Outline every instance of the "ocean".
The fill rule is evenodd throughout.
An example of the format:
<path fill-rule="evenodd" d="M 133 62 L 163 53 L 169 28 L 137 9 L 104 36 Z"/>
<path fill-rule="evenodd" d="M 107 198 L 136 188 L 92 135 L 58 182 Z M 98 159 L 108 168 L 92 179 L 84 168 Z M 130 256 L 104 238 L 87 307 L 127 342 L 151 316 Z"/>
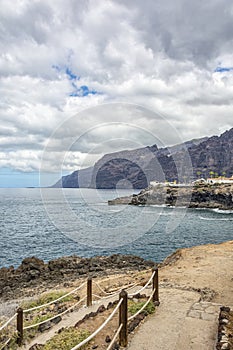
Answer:
<path fill-rule="evenodd" d="M 18 266 L 25 257 L 35 256 L 46 261 L 64 256 L 75 255 L 86 257 L 98 255 L 107 255 L 119 253 L 124 254 L 134 254 L 156 262 L 160 262 L 175 250 L 179 248 L 211 243 L 218 243 L 233 239 L 232 225 L 233 219 L 233 211 L 205 210 L 178 208 L 169 208 L 162 206 L 108 206 L 107 201 L 113 198 L 139 192 L 130 190 L 62 189 L 0 189 L 0 267 Z"/>

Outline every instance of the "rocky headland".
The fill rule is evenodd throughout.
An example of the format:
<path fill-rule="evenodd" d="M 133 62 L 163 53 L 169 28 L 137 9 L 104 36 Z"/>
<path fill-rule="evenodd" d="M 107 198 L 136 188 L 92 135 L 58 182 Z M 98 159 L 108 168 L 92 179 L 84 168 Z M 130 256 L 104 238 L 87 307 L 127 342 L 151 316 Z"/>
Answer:
<path fill-rule="evenodd" d="M 78 279 L 86 278 L 90 275 L 94 277 L 99 276 L 107 276 L 107 275 L 123 273 L 129 271 L 140 271 L 150 268 L 156 264 L 152 261 L 148 261 L 136 256 L 130 255 L 120 255 L 116 254 L 109 256 L 98 256 L 90 258 L 83 258 L 76 256 L 63 257 L 52 260 L 46 263 L 42 260 L 35 257 L 25 258 L 18 268 L 10 267 L 4 267 L 0 269 L 0 298 L 7 299 L 14 299 L 23 295 L 30 296 L 58 285 L 62 285 L 68 287 L 69 283 Z"/>
<path fill-rule="evenodd" d="M 192 186 L 182 186 L 184 187 L 163 185 L 151 186 L 145 189 L 144 189 L 138 194 L 134 194 L 130 196 L 113 199 L 108 201 L 108 205 L 117 205 L 121 204 L 128 205 L 155 205 L 178 206 L 182 206 L 190 208 L 218 208 L 224 210 L 229 210 L 233 209 L 233 185 L 229 184 L 218 184 L 210 185 L 208 184 Z"/>

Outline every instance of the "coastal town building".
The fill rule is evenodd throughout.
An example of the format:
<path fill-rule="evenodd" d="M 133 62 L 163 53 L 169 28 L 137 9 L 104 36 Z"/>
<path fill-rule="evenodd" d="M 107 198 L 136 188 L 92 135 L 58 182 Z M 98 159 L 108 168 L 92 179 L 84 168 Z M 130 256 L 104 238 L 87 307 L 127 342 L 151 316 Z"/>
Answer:
<path fill-rule="evenodd" d="M 229 178 L 227 177 L 223 177 L 223 176 L 221 177 L 215 177 L 205 179 L 203 178 L 198 179 L 193 182 L 194 185 L 212 184 L 233 184 L 233 176 Z"/>
<path fill-rule="evenodd" d="M 233 176 L 229 178 L 225 177 L 208 178 L 207 178 L 206 182 L 209 184 L 233 184 Z"/>
<path fill-rule="evenodd" d="M 171 182 L 166 181 L 164 182 L 159 182 L 155 180 L 151 181 L 150 182 L 150 186 L 155 187 L 161 185 L 165 186 L 183 187 L 187 187 L 191 185 L 196 185 L 215 184 L 233 184 L 233 176 L 229 178 L 227 177 L 223 177 L 224 176 L 220 177 L 206 178 L 208 179 L 202 178 L 198 179 L 192 182 L 191 184 L 179 183 L 177 181 Z"/>

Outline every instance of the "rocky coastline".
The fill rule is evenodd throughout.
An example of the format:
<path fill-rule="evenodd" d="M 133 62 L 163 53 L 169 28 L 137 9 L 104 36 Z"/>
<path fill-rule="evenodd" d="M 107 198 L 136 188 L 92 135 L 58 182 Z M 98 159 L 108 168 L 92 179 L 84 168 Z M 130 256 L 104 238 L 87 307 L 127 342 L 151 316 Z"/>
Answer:
<path fill-rule="evenodd" d="M 138 194 L 134 194 L 130 196 L 113 199 L 108 201 L 108 205 L 155 205 L 178 206 L 182 206 L 190 208 L 206 208 L 226 210 L 233 210 L 233 185 L 229 184 L 218 184 L 210 185 L 208 184 L 192 186 L 182 186 L 182 187 L 174 185 L 172 186 L 160 184 L 156 186 L 149 186 L 148 188 L 144 189 Z"/>
<path fill-rule="evenodd" d="M 34 294 L 36 288 L 43 289 L 52 288 L 59 284 L 67 286 L 72 282 L 80 278 L 85 278 L 90 275 L 93 277 L 100 276 L 106 276 L 112 274 L 124 273 L 128 271 L 141 271 L 153 267 L 155 263 L 133 255 L 121 255 L 115 254 L 110 256 L 98 256 L 90 258 L 83 258 L 76 256 L 63 257 L 52 260 L 47 263 L 35 257 L 25 258 L 18 268 L 10 267 L 4 267 L 0 269 L 0 298 L 5 299 L 12 299 L 23 295 L 30 296 L 31 290 Z"/>

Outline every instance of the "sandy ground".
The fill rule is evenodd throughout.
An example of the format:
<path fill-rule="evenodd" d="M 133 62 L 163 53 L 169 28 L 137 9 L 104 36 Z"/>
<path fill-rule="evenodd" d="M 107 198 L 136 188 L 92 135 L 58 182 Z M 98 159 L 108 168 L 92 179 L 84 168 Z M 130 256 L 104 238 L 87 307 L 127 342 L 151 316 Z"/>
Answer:
<path fill-rule="evenodd" d="M 167 259 L 168 265 L 164 266 L 160 269 L 160 282 L 167 282 L 181 286 L 204 289 L 205 288 L 211 289 L 216 293 L 212 300 L 212 302 L 229 305 L 233 305 L 233 241 L 229 241 L 218 245 L 206 245 L 185 249 L 179 250 L 174 256 Z M 173 261 L 178 257 L 180 258 L 176 261 Z M 169 264 L 169 259 L 172 262 Z"/>

